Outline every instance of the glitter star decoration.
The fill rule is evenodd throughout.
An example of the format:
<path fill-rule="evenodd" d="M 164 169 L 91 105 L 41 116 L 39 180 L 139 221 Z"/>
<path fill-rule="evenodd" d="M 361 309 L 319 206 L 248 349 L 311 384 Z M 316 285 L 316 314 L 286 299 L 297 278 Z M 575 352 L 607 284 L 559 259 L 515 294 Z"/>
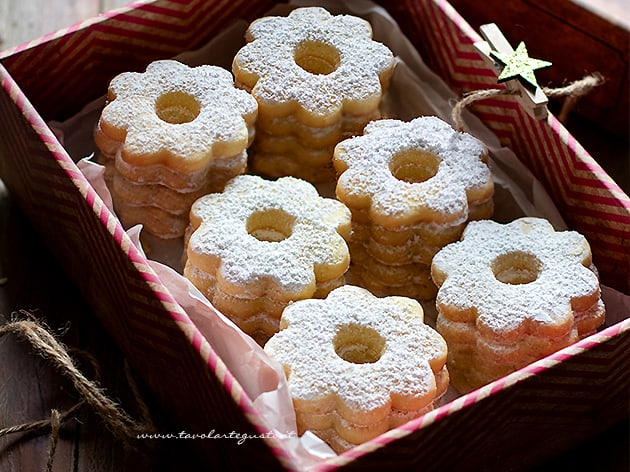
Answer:
<path fill-rule="evenodd" d="M 551 66 L 551 62 L 546 61 L 529 57 L 526 47 L 524 42 L 521 42 L 513 52 L 509 54 L 496 51 L 490 53 L 493 58 L 501 62 L 504 66 L 498 78 L 499 83 L 514 79 L 518 79 L 526 85 L 532 86 L 534 88 L 538 87 L 534 72 L 535 70 Z"/>

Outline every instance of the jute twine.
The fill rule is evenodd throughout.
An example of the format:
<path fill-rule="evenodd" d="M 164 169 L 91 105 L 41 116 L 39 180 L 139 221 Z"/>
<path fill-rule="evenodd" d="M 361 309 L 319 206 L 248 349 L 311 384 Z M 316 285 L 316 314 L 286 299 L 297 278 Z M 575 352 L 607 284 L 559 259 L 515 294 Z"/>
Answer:
<path fill-rule="evenodd" d="M 89 380 L 78 368 L 70 354 L 70 350 L 53 335 L 43 322 L 39 321 L 29 311 L 21 310 L 14 315 L 14 319 L 0 327 L 0 337 L 11 333 L 29 342 L 33 350 L 49 361 L 62 374 L 69 379 L 79 395 L 80 400 L 70 408 L 64 411 L 52 409 L 50 419 L 39 420 L 0 429 L 0 437 L 21 432 L 31 432 L 38 433 L 49 431 L 49 448 L 46 469 L 51 472 L 55 452 L 60 432 L 64 423 L 75 415 L 81 407 L 87 405 L 100 417 L 109 431 L 127 446 L 133 446 L 132 440 L 137 438 L 138 434 L 154 429 L 146 403 L 142 399 L 139 389 L 131 374 L 127 364 L 125 362 L 125 373 L 142 417 L 141 421 L 134 420 L 114 401 L 106 395 L 96 380 Z M 81 352 L 90 362 L 98 377 L 98 365 L 92 356 L 85 352 Z"/>
<path fill-rule="evenodd" d="M 542 91 L 549 97 L 559 97 L 563 96 L 567 97 L 558 115 L 559 122 L 564 123 L 568 115 L 575 104 L 578 98 L 586 94 L 592 89 L 604 83 L 604 77 L 598 73 L 594 73 L 563 87 L 555 88 L 542 87 Z M 517 90 L 499 89 L 484 89 L 470 92 L 464 95 L 454 106 L 451 113 L 452 123 L 457 130 L 464 130 L 465 126 L 463 118 L 463 110 L 477 101 L 504 95 L 517 95 L 521 93 Z"/>

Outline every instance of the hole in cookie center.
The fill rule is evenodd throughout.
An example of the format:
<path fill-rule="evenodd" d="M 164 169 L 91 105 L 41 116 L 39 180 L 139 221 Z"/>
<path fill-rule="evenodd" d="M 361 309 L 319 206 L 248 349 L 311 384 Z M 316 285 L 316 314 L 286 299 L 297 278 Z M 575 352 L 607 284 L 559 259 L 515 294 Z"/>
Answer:
<path fill-rule="evenodd" d="M 268 210 L 256 211 L 249 216 L 246 226 L 248 234 L 261 241 L 274 242 L 279 242 L 291 236 L 293 230 L 293 226 L 295 222 L 295 217 L 280 209 L 270 209 Z"/>
<path fill-rule="evenodd" d="M 294 53 L 294 60 L 298 66 L 310 73 L 320 75 L 326 75 L 335 71 L 339 65 L 340 61 L 340 54 L 336 48 L 328 44 L 318 41 L 303 41 L 298 44 Z"/>
<path fill-rule="evenodd" d="M 516 251 L 498 256 L 492 263 L 491 267 L 496 279 L 504 283 L 514 285 L 527 284 L 536 280 L 540 274 L 542 265 L 539 259 L 535 255 L 525 252 Z"/>
<path fill-rule="evenodd" d="M 383 352 L 385 345 L 385 340 L 375 329 L 368 327 L 355 324 L 350 324 L 341 327 L 338 331 L 333 340 L 334 349 L 337 355 L 347 361 L 356 364 L 373 363 L 379 360 Z"/>
<path fill-rule="evenodd" d="M 187 123 L 192 121 L 200 114 L 200 104 L 193 96 L 183 92 L 176 91 L 161 95 L 156 101 L 155 106 L 155 112 L 160 119 L 168 123 L 175 124 Z"/>
<path fill-rule="evenodd" d="M 439 158 L 433 154 L 425 151 L 414 149 L 397 152 L 391 159 L 389 165 L 390 170 L 393 176 L 399 180 L 409 183 L 420 183 L 428 180 L 437 174 L 440 162 Z"/>

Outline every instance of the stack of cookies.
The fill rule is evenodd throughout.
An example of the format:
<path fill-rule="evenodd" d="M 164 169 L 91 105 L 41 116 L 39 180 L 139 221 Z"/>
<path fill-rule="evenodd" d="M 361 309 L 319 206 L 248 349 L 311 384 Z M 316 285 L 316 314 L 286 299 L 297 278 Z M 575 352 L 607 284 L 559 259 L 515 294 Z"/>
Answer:
<path fill-rule="evenodd" d="M 482 143 L 470 135 L 457 132 L 446 123 L 434 117 L 421 117 L 408 122 L 396 120 L 378 120 L 367 125 L 363 136 L 347 139 L 336 146 L 333 163 L 338 174 L 336 197 L 348 206 L 352 213 L 352 233 L 350 243 L 352 265 L 349 280 L 370 290 L 377 295 L 401 295 L 421 300 L 434 298 L 437 289 L 431 278 L 430 267 L 433 256 L 445 245 L 459 239 L 468 220 L 489 217 L 493 211 L 493 180 L 487 164 L 486 149 Z"/>
<path fill-rule="evenodd" d="M 191 208 L 189 236 L 186 243 L 186 260 L 184 275 L 225 315 L 231 319 L 245 332 L 262 344 L 277 331 L 283 309 L 294 300 L 324 297 L 332 290 L 344 284 L 350 258 L 346 240 L 350 233 L 351 219 L 349 210 L 337 199 L 321 197 L 311 183 L 292 177 L 284 177 L 271 181 L 255 175 L 240 175 L 227 183 L 223 192 L 205 195 L 197 200 Z"/>
<path fill-rule="evenodd" d="M 284 367 L 296 414 L 297 426 L 299 435 L 308 430 L 324 440 L 339 454 L 425 413 L 437 406 L 449 383 L 449 374 L 446 366 L 447 348 L 445 340 L 433 329 L 424 323 L 424 312 L 418 301 L 403 297 L 376 297 L 368 291 L 357 286 L 345 285 L 334 290 L 323 300 L 301 300 L 289 305 L 283 312 L 279 331 L 264 346 L 265 351 Z"/>
<path fill-rule="evenodd" d="M 471 222 L 466 228 L 460 241 L 447 245 L 435 255 L 432 264 L 432 275 L 439 289 L 436 299 L 437 329 L 448 343 L 448 369 L 452 373 L 453 385 L 461 393 L 466 393 L 510 373 L 592 334 L 605 320 L 605 307 L 601 299 L 601 290 L 596 270 L 593 266 L 591 249 L 584 236 L 574 231 L 556 231 L 546 219 L 524 216 L 504 225 L 490 220 Z"/>
<path fill-rule="evenodd" d="M 188 222 L 188 212 L 193 202 L 202 195 L 221 190 L 229 179 L 246 171 L 247 162 L 247 148 L 253 140 L 257 103 L 248 93 L 235 87 L 231 74 L 222 68 L 211 66 L 189 67 L 172 59 L 152 62 L 143 73 L 122 73 L 110 82 L 107 103 L 101 114 L 95 133 L 95 141 L 100 151 L 100 159 L 106 168 L 106 178 L 117 215 L 126 227 L 142 223 L 145 231 L 164 239 L 182 237 Z"/>
<path fill-rule="evenodd" d="M 332 156 L 335 144 L 347 137 L 360 134 L 367 123 L 380 117 L 380 105 L 383 94 L 388 87 L 395 63 L 392 52 L 384 45 L 372 40 L 372 28 L 366 20 L 349 15 L 333 16 L 322 7 L 297 8 L 286 17 L 267 17 L 256 20 L 249 27 L 246 33 L 247 44 L 238 52 L 233 61 L 233 71 L 237 85 L 251 92 L 259 104 L 259 115 L 250 166 L 255 173 L 272 177 L 292 175 L 314 183 L 334 181 Z"/>

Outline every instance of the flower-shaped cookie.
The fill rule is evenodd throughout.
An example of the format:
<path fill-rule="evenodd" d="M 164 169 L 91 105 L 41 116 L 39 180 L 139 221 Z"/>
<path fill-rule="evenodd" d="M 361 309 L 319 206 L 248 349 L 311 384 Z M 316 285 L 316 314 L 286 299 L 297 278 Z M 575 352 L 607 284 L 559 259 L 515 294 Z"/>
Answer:
<path fill-rule="evenodd" d="M 415 412 L 419 415 L 447 390 L 448 374 L 445 367 L 447 348 L 445 341 L 436 331 L 424 324 L 422 307 L 417 301 L 403 297 L 377 298 L 365 289 L 350 285 L 346 285 L 334 290 L 323 300 L 312 299 L 295 302 L 284 309 L 279 330 L 265 345 L 265 351 L 284 366 L 297 417 L 299 433 L 308 428 L 315 432 L 333 429 L 346 442 L 358 444 L 357 437 L 367 440 L 389 429 L 392 416 L 405 412 Z"/>
<path fill-rule="evenodd" d="M 349 254 L 346 242 L 350 229 L 350 211 L 337 200 L 321 197 L 310 183 L 291 177 L 270 181 L 254 175 L 241 175 L 229 181 L 223 192 L 202 197 L 193 204 L 190 215 L 193 232 L 187 246 L 188 265 L 214 277 L 219 290 L 226 294 L 245 298 L 266 297 L 275 300 L 289 301 L 312 296 L 321 285 L 343 276 L 349 266 Z"/>
<path fill-rule="evenodd" d="M 394 66 L 393 54 L 386 46 L 372 40 L 372 30 L 368 21 L 349 15 L 332 15 L 320 6 L 294 9 L 287 17 L 265 17 L 252 22 L 246 33 L 247 44 L 238 52 L 233 61 L 233 72 L 237 83 L 251 91 L 258 101 L 261 108 L 261 115 L 276 116 L 296 115 L 301 122 L 309 126 L 323 127 L 337 122 L 344 113 L 359 115 L 372 111 L 379 106 L 383 91 L 387 88 Z"/>
<path fill-rule="evenodd" d="M 575 231 L 555 231 L 548 221 L 540 218 L 524 217 L 507 224 L 501 224 L 488 220 L 470 222 L 464 232 L 461 241 L 445 246 L 434 258 L 432 264 L 432 277 L 439 289 L 436 299 L 438 313 L 437 328 L 447 341 L 450 349 L 456 345 L 468 348 L 451 350 L 462 354 L 453 358 L 453 365 L 469 366 L 470 371 L 462 373 L 474 387 L 517 369 L 573 342 L 596 329 L 604 321 L 605 309 L 601 300 L 598 277 L 591 268 L 591 252 L 587 240 Z M 459 373 L 453 367 L 454 377 Z"/>
<path fill-rule="evenodd" d="M 464 232 L 461 241 L 445 246 L 434 258 L 432 264 L 432 276 L 439 288 L 436 303 L 441 314 L 450 319 L 462 322 L 474 322 L 482 336 L 503 339 L 510 342 L 520 339 L 524 334 L 532 334 L 540 331 L 560 335 L 573 327 L 575 312 L 583 312 L 599 304 L 600 292 L 598 276 L 591 269 L 591 248 L 584 236 L 574 231 L 555 231 L 548 221 L 540 218 L 524 217 L 504 225 L 488 220 L 470 222 Z"/>
<path fill-rule="evenodd" d="M 126 72 L 115 77 L 110 84 L 107 104 L 102 112 L 98 126 L 96 140 L 108 143 L 111 152 L 111 143 L 120 142 L 121 157 L 128 164 L 144 166 L 162 164 L 181 172 L 194 172 L 204 168 L 215 158 L 230 157 L 241 153 L 251 141 L 251 136 L 257 113 L 257 103 L 250 94 L 235 87 L 231 72 L 216 66 L 204 65 L 192 68 L 173 60 L 161 60 L 150 63 L 144 73 Z"/>
<path fill-rule="evenodd" d="M 456 131 L 446 123 L 436 117 L 421 117 L 408 122 L 396 120 L 384 120 L 374 121 L 367 125 L 363 135 L 345 140 L 336 146 L 333 162 L 338 175 L 336 194 L 353 212 L 367 212 L 372 222 L 387 228 L 393 228 L 427 222 L 458 224 L 467 220 L 469 205 L 488 201 L 493 195 L 493 180 L 488 166 L 485 146 L 469 134 Z"/>

